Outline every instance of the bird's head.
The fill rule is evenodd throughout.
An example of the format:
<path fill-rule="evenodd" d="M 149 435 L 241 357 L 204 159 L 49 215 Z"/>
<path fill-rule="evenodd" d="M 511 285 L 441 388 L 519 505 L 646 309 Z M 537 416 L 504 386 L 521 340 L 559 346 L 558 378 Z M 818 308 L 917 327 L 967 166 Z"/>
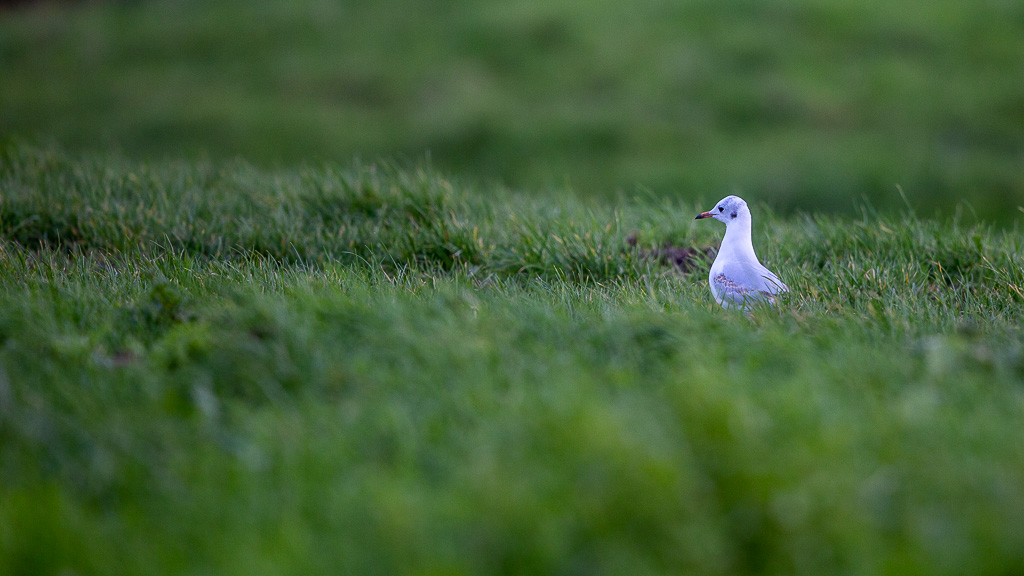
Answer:
<path fill-rule="evenodd" d="M 721 221 L 727 224 L 737 220 L 749 220 L 750 213 L 746 203 L 742 198 L 734 195 L 730 195 L 720 200 L 712 210 L 700 213 L 695 219 L 713 218 Z"/>

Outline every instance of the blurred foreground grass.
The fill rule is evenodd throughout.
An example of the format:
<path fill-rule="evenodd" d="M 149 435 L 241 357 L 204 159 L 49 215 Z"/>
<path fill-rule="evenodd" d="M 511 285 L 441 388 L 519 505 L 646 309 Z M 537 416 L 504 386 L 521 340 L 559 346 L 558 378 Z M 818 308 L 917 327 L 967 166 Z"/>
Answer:
<path fill-rule="evenodd" d="M 253 574 L 536 573 L 550 574 L 1009 574 L 1024 570 L 1024 340 L 1020 331 L 1024 271 L 1017 234 L 866 211 L 859 218 L 777 217 L 755 204 L 755 245 L 793 290 L 785 305 L 746 317 L 717 309 L 707 292 L 704 266 L 686 276 L 643 255 L 661 244 L 706 246 L 723 231 L 692 222 L 698 206 L 648 200 L 613 206 L 566 197 L 544 202 L 512 192 L 478 190 L 431 173 L 372 164 L 264 171 L 244 163 L 139 163 L 112 155 L 79 156 L 9 144 L 0 160 L 0 574 Z"/>
<path fill-rule="evenodd" d="M 766 200 L 786 214 L 795 209 L 853 212 L 864 197 L 882 209 L 903 209 L 897 184 L 921 214 L 970 210 L 985 219 L 1010 223 L 1024 199 L 1024 3 L 994 0 L 966 3 L 957 0 L 724 2 L 477 0 L 355 2 L 316 0 L 239 1 L 153 0 L 141 2 L 38 3 L 2 13 L 0 27 L 0 131 L 87 150 L 119 147 L 134 158 L 244 157 L 264 163 L 387 157 L 430 158 L 441 170 L 518 187 L 564 190 L 568 182 L 576 194 L 607 196 L 618 192 L 695 197 L 711 202 L 731 192 Z"/>

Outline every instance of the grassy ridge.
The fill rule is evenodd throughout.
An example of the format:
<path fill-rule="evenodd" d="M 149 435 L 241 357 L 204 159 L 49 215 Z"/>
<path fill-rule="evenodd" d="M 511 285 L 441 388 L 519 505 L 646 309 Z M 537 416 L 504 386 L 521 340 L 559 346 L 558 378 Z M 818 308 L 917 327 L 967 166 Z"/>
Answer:
<path fill-rule="evenodd" d="M 745 316 L 721 312 L 709 298 L 704 269 L 686 276 L 642 254 L 664 243 L 705 246 L 723 231 L 691 221 L 697 208 L 649 201 L 613 206 L 564 198 L 551 205 L 507 191 L 478 190 L 432 173 L 372 165 L 265 172 L 244 164 L 137 163 L 113 156 L 80 157 L 9 144 L 0 172 L 0 573 L 55 573 L 66 568 L 85 573 L 396 573 L 838 573 L 1003 574 L 1024 568 L 1024 449 L 1018 424 L 1024 413 L 1024 340 L 1019 330 L 1024 273 L 1015 234 L 866 211 L 861 219 L 778 218 L 755 205 L 755 245 L 794 291 L 784 306 Z"/>
<path fill-rule="evenodd" d="M 765 198 L 780 211 L 852 211 L 863 196 L 879 207 L 900 208 L 899 184 L 922 214 L 952 213 L 963 199 L 983 218 L 1010 223 L 1024 197 L 1021 170 L 1024 76 L 1024 9 L 1015 2 L 899 1 L 791 0 L 764 5 L 754 2 L 638 2 L 446 1 L 326 2 L 315 0 L 276 0 L 272 2 L 150 0 L 146 2 L 43 3 L 4 13 L 0 26 L 0 132 L 54 140 L 85 151 L 118 146 L 136 157 L 246 157 L 266 163 L 387 156 L 430 157 L 443 170 L 520 187 L 563 189 L 568 181 L 579 194 L 601 196 L 640 189 L 667 197 L 693 193 L 710 202 L 733 190 Z"/>

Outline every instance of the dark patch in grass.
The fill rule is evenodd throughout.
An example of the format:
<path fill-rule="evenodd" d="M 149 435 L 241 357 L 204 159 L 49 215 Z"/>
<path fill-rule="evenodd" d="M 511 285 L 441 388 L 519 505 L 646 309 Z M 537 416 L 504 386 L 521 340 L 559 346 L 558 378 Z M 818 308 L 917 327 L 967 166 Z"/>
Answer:
<path fill-rule="evenodd" d="M 17 9 L 33 4 L 39 5 L 44 4 L 49 4 L 56 3 L 52 0 L 45 1 L 37 0 L 0 0 L 0 10 Z M 77 3 L 69 0 L 65 0 L 64 3 L 71 4 Z"/>
<path fill-rule="evenodd" d="M 80 224 L 73 219 L 68 219 L 45 213 L 21 213 L 15 210 L 0 209 L 0 222 L 4 223 L 0 228 L 3 234 L 12 241 L 30 250 L 46 250 L 59 249 L 67 252 L 76 249 L 102 249 L 111 247 L 102 241 L 98 241 L 83 234 Z"/>
<path fill-rule="evenodd" d="M 674 245 L 667 240 L 661 247 L 648 250 L 642 250 L 641 253 L 644 258 L 653 258 L 661 264 L 674 266 L 681 272 L 686 274 L 702 268 L 711 262 L 717 253 L 718 247 L 713 245 L 683 247 Z M 635 233 L 627 237 L 627 244 L 631 247 L 636 247 L 638 243 L 637 237 Z"/>
<path fill-rule="evenodd" d="M 110 358 L 113 364 L 120 367 L 131 365 L 137 361 L 139 357 L 136 353 L 130 350 L 118 350 Z"/>

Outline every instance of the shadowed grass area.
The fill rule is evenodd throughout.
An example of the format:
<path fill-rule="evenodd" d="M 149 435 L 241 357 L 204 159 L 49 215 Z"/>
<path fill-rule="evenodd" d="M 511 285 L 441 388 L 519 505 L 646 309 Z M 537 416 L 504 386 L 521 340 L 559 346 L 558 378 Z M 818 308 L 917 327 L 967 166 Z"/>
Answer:
<path fill-rule="evenodd" d="M 150 0 L 145 2 L 42 3 L 5 12 L 0 22 L 0 131 L 88 150 L 119 147 L 135 158 L 247 157 L 267 165 L 323 159 L 348 163 L 351 157 L 429 157 L 441 169 L 486 182 L 500 180 L 518 188 L 563 190 L 569 182 L 578 195 L 607 197 L 642 190 L 668 198 L 693 195 L 710 202 L 730 192 L 760 198 L 787 214 L 800 210 L 853 214 L 864 197 L 880 208 L 902 208 L 898 184 L 921 214 L 952 214 L 962 202 L 983 218 L 1011 224 L 1024 197 L 1022 171 L 1024 107 L 1024 8 L 1016 2 L 986 1 L 967 5 L 956 0 L 847 1 L 720 2 L 441 1 L 330 2 L 319 0 L 275 0 L 271 2 Z"/>
<path fill-rule="evenodd" d="M 80 157 L 13 144 L 4 148 L 0 178 L 0 573 L 83 573 L 531 573 L 1006 574 L 1024 569 L 1024 449 L 1018 423 L 1024 414 L 1024 341 L 1019 330 L 1024 272 L 1016 233 L 867 211 L 860 218 L 778 217 L 754 204 L 754 246 L 793 290 L 782 306 L 745 316 L 719 310 L 709 296 L 704 267 L 687 276 L 642 254 L 663 244 L 713 245 L 723 230 L 691 221 L 697 208 L 652 200 L 613 205 L 562 197 L 557 204 L 446 180 L 433 172 L 371 165 L 264 171 L 243 163 L 138 163 L 115 156 Z"/>

